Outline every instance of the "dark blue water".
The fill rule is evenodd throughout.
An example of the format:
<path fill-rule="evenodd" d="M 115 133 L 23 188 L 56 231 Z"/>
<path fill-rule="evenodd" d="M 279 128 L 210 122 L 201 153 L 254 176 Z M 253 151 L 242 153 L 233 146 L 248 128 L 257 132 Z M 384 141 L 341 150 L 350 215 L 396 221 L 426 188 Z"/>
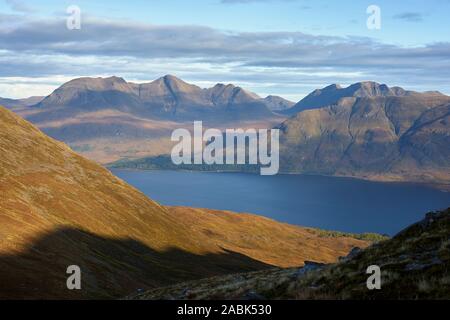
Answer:
<path fill-rule="evenodd" d="M 290 175 L 261 176 L 256 174 L 191 172 L 175 171 L 143 171 L 111 170 L 114 174 L 131 184 L 153 199 L 165 205 L 179 205 L 247 212 L 263 215 L 279 221 L 305 226 L 350 232 L 375 232 L 393 235 L 408 225 L 421 219 L 427 211 L 450 207 L 450 193 L 427 187 L 410 184 L 369 182 L 354 179 L 317 176 Z"/>

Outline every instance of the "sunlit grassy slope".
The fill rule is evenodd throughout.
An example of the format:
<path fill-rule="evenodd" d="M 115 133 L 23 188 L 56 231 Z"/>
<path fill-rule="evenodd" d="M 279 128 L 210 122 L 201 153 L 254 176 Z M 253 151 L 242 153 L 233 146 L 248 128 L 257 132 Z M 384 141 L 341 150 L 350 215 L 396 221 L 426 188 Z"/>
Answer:
<path fill-rule="evenodd" d="M 124 296 L 140 288 L 146 289 L 204 277 L 271 268 L 301 265 L 307 260 L 330 262 L 345 254 L 354 246 L 366 246 L 369 242 L 343 236 L 332 238 L 324 237 L 313 230 L 283 224 L 258 216 L 189 208 L 166 208 L 153 201 L 100 166 L 76 154 L 65 145 L 50 138 L 26 121 L 0 106 L 0 298 L 108 298 Z M 69 291 L 66 287 L 66 268 L 70 265 L 79 265 L 82 271 L 82 291 Z"/>

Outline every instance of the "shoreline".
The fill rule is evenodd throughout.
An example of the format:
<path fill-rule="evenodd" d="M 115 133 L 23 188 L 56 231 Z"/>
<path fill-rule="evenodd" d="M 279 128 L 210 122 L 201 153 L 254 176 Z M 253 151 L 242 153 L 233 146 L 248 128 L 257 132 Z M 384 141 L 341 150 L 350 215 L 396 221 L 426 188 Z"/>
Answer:
<path fill-rule="evenodd" d="M 343 175 L 331 175 L 315 173 L 308 173 L 286 172 L 279 172 L 277 175 L 304 176 L 321 177 L 331 178 L 350 179 L 354 180 L 370 182 L 375 183 L 382 183 L 397 184 L 413 186 L 426 187 L 441 191 L 442 192 L 450 193 L 450 184 L 442 183 L 436 183 L 416 181 L 412 181 L 397 179 L 377 179 L 372 178 L 355 176 Z M 260 175 L 256 173 L 248 171 L 240 171 L 222 170 L 224 171 L 216 170 L 199 170 L 179 169 L 149 168 L 141 168 L 119 167 L 114 167 L 106 165 L 102 166 L 111 171 L 112 169 L 116 170 L 133 171 L 165 171 L 180 172 L 203 173 L 234 173 L 256 175 Z"/>

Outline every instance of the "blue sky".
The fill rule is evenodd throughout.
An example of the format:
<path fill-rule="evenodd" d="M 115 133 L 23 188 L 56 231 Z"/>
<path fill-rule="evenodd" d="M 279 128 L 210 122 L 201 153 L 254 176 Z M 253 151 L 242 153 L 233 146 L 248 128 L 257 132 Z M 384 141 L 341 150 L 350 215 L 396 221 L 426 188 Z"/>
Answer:
<path fill-rule="evenodd" d="M 70 5 L 77 4 L 85 13 L 100 17 L 129 20 L 156 24 L 203 25 L 225 30 L 248 31 L 300 31 L 319 35 L 349 35 L 374 37 L 387 42 L 405 45 L 417 45 L 440 41 L 449 41 L 450 27 L 449 20 L 450 0 L 405 0 L 401 1 L 371 0 L 342 0 L 338 1 L 328 0 L 201 0 L 188 1 L 182 0 L 132 0 L 128 1 L 112 0 L 107 1 L 75 0 L 68 1 L 54 0 L 41 0 L 39 1 L 3 1 L 0 5 L 1 12 L 15 13 L 10 3 L 21 3 L 29 8 L 35 14 L 44 16 L 59 15 Z M 373 31 L 366 28 L 366 8 L 372 4 L 377 4 L 382 10 L 382 30 Z M 410 21 L 406 18 L 402 19 L 398 16 L 407 13 L 418 14 L 421 21 Z"/>
<path fill-rule="evenodd" d="M 201 86 L 208 86 L 218 82 L 231 82 L 254 91 L 261 95 L 278 94 L 296 101 L 315 88 L 334 83 L 348 84 L 363 80 L 372 80 L 415 90 L 439 90 L 450 94 L 450 27 L 449 18 L 450 0 L 361 1 L 289 0 L 200 0 L 195 1 L 165 0 L 96 1 L 80 0 L 65 1 L 49 0 L 36 1 L 0 0 L 0 61 L 0 97 L 24 97 L 31 94 L 46 94 L 68 79 L 79 76 L 105 76 L 114 74 L 133 81 L 150 81 L 169 72 Z M 69 30 L 65 29 L 66 8 L 70 5 L 78 5 L 82 13 L 82 30 Z M 368 5 L 376 4 L 381 10 L 381 30 L 369 30 L 366 25 Z"/>

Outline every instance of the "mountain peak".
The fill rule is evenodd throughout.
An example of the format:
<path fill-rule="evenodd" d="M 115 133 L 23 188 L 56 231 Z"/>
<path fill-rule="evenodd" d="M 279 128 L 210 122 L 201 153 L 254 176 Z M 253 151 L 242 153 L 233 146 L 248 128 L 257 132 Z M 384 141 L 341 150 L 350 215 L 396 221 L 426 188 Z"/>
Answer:
<path fill-rule="evenodd" d="M 160 78 L 161 79 L 165 80 L 163 81 L 176 82 L 183 82 L 184 84 L 184 81 L 174 75 L 170 74 L 167 74 Z"/>
<path fill-rule="evenodd" d="M 268 108 L 273 111 L 279 111 L 286 110 L 293 106 L 295 103 L 279 96 L 271 95 L 267 95 L 263 100 Z"/>
<path fill-rule="evenodd" d="M 174 92 L 178 92 L 191 93 L 197 92 L 201 90 L 197 85 L 190 84 L 175 76 L 170 74 L 167 74 L 163 76 L 150 83 L 141 85 L 144 87 L 150 87 L 154 85 L 160 86 L 163 90 L 167 90 L 170 94 L 174 94 Z"/>
<path fill-rule="evenodd" d="M 231 84 L 218 83 L 214 85 L 211 89 L 217 88 L 215 89 L 225 88 L 229 89 L 237 87 L 235 85 Z"/>
<path fill-rule="evenodd" d="M 103 79 L 107 81 L 123 83 L 126 83 L 127 82 L 124 78 L 116 76 L 112 76 L 105 78 L 101 78 L 101 77 L 97 79 Z"/>
<path fill-rule="evenodd" d="M 337 103 L 342 98 L 346 98 L 383 97 L 425 96 L 443 96 L 442 94 L 435 92 L 422 92 L 424 93 L 406 90 L 398 86 L 390 87 L 388 85 L 379 83 L 374 81 L 362 81 L 351 84 L 347 87 L 342 87 L 336 84 L 329 85 L 321 89 L 316 89 L 291 108 L 285 111 L 284 114 L 292 115 L 307 109 L 314 109 L 319 108 Z"/>
<path fill-rule="evenodd" d="M 333 84 L 329 85 L 323 88 L 322 90 L 335 90 L 342 89 L 342 87 L 338 84 Z"/>
<path fill-rule="evenodd" d="M 404 95 L 404 89 L 395 92 L 390 89 L 387 85 L 378 83 L 373 81 L 364 81 L 360 82 L 357 82 L 342 90 L 348 91 L 345 92 L 345 96 L 363 97 L 380 96 L 387 96 Z"/>
<path fill-rule="evenodd" d="M 65 88 L 72 87 L 80 89 L 95 90 L 103 90 L 124 89 L 128 84 L 123 78 L 115 76 L 105 78 L 101 77 L 84 77 L 76 78 L 65 83 L 59 88 Z"/>
<path fill-rule="evenodd" d="M 363 87 L 363 86 L 367 87 L 380 86 L 380 83 L 374 81 L 366 80 L 368 81 L 363 81 L 357 82 L 351 85 L 352 86 L 358 86 Z"/>

